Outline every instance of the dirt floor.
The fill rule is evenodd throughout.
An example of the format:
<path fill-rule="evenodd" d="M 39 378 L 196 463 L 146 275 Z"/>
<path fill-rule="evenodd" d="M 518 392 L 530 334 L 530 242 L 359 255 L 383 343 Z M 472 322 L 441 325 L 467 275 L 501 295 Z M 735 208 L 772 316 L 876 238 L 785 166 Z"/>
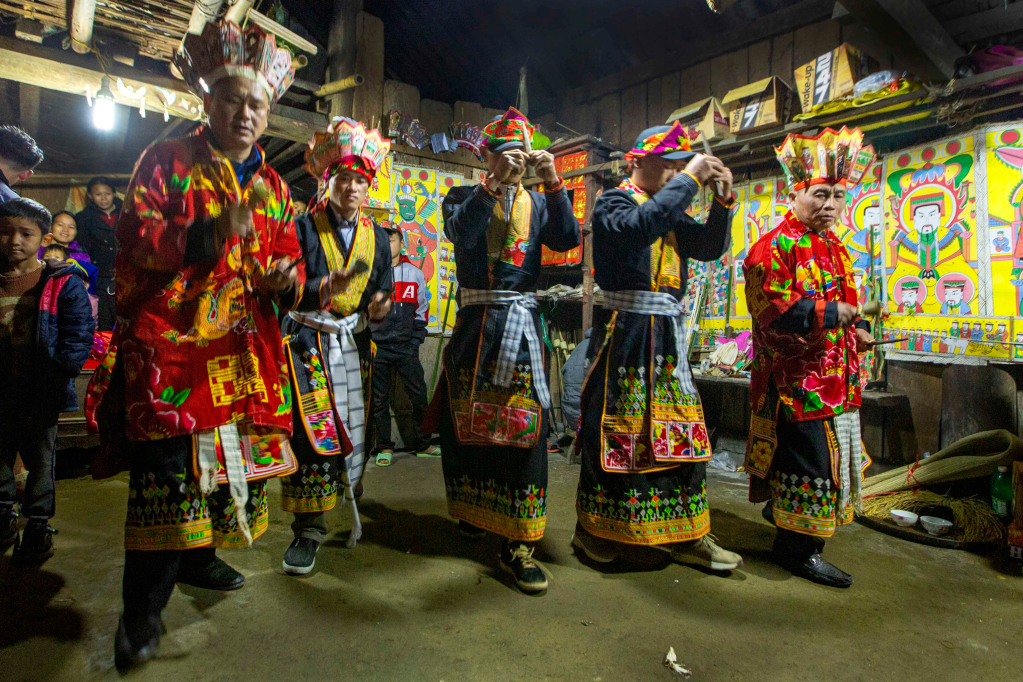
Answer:
<path fill-rule="evenodd" d="M 498 537 L 474 543 L 461 537 L 446 514 L 440 461 L 398 456 L 390 469 L 369 468 L 363 504 L 364 538 L 355 550 L 345 548 L 349 510 L 333 512 L 338 530 L 319 552 L 315 573 L 299 579 L 283 575 L 280 559 L 290 541 L 289 516 L 279 512 L 279 485 L 271 485 L 271 528 L 250 550 L 228 550 L 220 554 L 248 577 L 245 589 L 224 595 L 186 587 L 175 590 L 164 616 L 167 628 L 159 658 L 131 677 L 153 681 L 260 680 L 679 680 L 661 664 L 670 646 L 697 681 L 736 680 L 1020 680 L 1023 633 L 1023 580 L 993 566 L 989 558 L 905 542 L 853 524 L 829 543 L 825 556 L 857 578 L 851 590 L 826 589 L 795 578 L 767 561 L 774 532 L 746 500 L 743 475 L 714 472 L 710 484 L 714 531 L 723 545 L 743 554 L 746 564 L 724 577 L 673 564 L 659 550 L 633 549 L 626 563 L 599 570 L 575 555 L 569 543 L 575 522 L 573 500 L 579 470 L 552 456 L 547 534 L 536 552 L 553 576 L 547 595 L 532 598 L 516 591 L 497 563 Z M 113 679 L 112 638 L 119 612 L 126 477 L 97 482 L 83 477 L 58 482 L 57 553 L 41 570 L 18 570 L 0 557 L 0 680 L 55 680 Z"/>

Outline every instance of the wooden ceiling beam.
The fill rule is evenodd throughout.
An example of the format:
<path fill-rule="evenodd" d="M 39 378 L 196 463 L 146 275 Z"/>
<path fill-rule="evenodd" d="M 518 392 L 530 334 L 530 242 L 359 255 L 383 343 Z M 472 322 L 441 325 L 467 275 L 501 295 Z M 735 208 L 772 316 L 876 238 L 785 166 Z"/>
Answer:
<path fill-rule="evenodd" d="M 914 75 L 925 80 L 938 81 L 951 79 L 955 71 L 955 61 L 964 55 L 964 51 L 932 14 L 922 0 L 841 0 L 842 5 L 862 23 L 872 29 L 892 51 L 897 60 L 902 62 Z"/>
<path fill-rule="evenodd" d="M 1007 6 L 999 6 L 989 10 L 957 18 L 944 24 L 945 29 L 959 42 L 965 44 L 993 36 L 1000 35 L 1023 29 L 1023 2 L 1016 2 Z"/>
<path fill-rule="evenodd" d="M 80 56 L 28 42 L 0 36 L 0 75 L 6 79 L 56 91 L 85 96 L 87 85 L 94 94 L 99 90 L 104 73 L 91 55 Z M 144 86 L 148 88 L 147 99 L 147 110 L 159 116 L 163 113 L 160 95 L 155 91 L 158 86 L 176 97 L 167 110 L 170 115 L 195 120 L 196 114 L 184 108 L 183 103 L 195 107 L 199 100 L 189 92 L 184 81 L 159 76 L 114 63 L 109 70 L 112 81 L 111 88 L 116 103 L 138 109 L 139 101 L 122 95 L 115 81 L 119 77 L 125 85 L 136 90 Z M 266 134 L 298 142 L 308 142 L 314 132 L 324 130 L 327 125 L 327 116 L 278 104 L 272 108 Z"/>

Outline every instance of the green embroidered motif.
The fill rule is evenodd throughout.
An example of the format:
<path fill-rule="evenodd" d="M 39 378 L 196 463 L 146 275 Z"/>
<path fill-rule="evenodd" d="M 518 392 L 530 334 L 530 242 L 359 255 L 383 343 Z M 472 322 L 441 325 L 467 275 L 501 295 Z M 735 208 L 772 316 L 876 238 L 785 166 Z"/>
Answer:
<path fill-rule="evenodd" d="M 621 416 L 640 416 L 645 413 L 647 400 L 646 372 L 645 368 L 631 368 L 619 367 L 617 380 L 618 392 L 614 407 L 615 414 Z"/>
<path fill-rule="evenodd" d="M 512 489 L 491 479 L 483 482 L 464 475 L 455 481 L 446 479 L 447 496 L 450 501 L 462 503 L 483 509 L 513 519 L 538 519 L 546 516 L 546 490 L 532 485 L 522 489 Z"/>
<path fill-rule="evenodd" d="M 614 499 L 603 487 L 598 485 L 589 492 L 579 491 L 577 502 L 581 510 L 587 513 L 613 521 L 642 524 L 700 518 L 709 512 L 705 482 L 697 494 L 691 496 L 683 488 L 677 488 L 669 493 L 653 487 L 644 492 L 634 489 L 628 490 L 618 499 Z"/>

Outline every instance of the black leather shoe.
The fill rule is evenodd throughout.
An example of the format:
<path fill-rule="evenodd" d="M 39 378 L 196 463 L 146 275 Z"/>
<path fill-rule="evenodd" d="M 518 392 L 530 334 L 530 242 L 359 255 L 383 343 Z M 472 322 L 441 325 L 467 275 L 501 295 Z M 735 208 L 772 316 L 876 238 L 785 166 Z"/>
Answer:
<path fill-rule="evenodd" d="M 17 516 L 12 512 L 0 513 L 0 552 L 12 545 L 17 546 L 19 538 L 19 533 L 17 525 Z"/>
<path fill-rule="evenodd" d="M 15 550 L 12 556 L 12 562 L 19 564 L 41 564 L 54 555 L 53 538 L 53 531 L 46 522 L 40 523 L 33 520 L 29 522 L 22 536 L 20 544 Z"/>
<path fill-rule="evenodd" d="M 792 565 L 783 558 L 775 554 L 775 561 L 795 575 L 819 584 L 832 587 L 847 588 L 853 584 L 853 577 L 823 559 L 820 553 L 815 552 L 800 565 Z"/>
<path fill-rule="evenodd" d="M 315 558 L 319 545 L 317 541 L 307 538 L 296 538 L 289 547 L 284 556 L 283 563 L 283 570 L 290 575 L 304 575 L 311 572 L 315 564 Z"/>
<path fill-rule="evenodd" d="M 212 561 L 198 568 L 184 568 L 179 571 L 177 579 L 178 583 L 200 588 L 221 591 L 230 591 L 239 589 L 244 586 L 245 577 L 218 557 L 214 557 Z"/>
<path fill-rule="evenodd" d="M 461 534 L 469 539 L 478 540 L 484 538 L 486 535 L 486 530 L 472 525 L 467 522 L 460 520 L 458 523 L 458 529 Z"/>
<path fill-rule="evenodd" d="M 115 667 L 119 673 L 124 674 L 131 669 L 141 665 L 154 657 L 158 649 L 160 638 L 159 632 L 150 636 L 144 634 L 140 635 L 144 642 L 141 646 L 137 647 L 133 645 L 122 616 L 119 621 L 114 644 Z"/>
<path fill-rule="evenodd" d="M 761 510 L 761 514 L 765 521 L 766 521 L 772 525 L 775 525 L 772 502 L 768 502 Z"/>

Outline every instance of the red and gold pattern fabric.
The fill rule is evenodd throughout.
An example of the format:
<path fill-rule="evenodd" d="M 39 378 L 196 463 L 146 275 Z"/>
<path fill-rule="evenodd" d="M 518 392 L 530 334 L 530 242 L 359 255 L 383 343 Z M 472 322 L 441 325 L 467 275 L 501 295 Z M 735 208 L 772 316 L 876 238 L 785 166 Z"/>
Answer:
<path fill-rule="evenodd" d="M 858 372 L 859 362 L 856 350 L 855 330 L 851 328 L 823 329 L 823 321 L 827 302 L 843 302 L 857 307 L 858 300 L 849 253 L 831 230 L 818 234 L 808 229 L 790 211 L 779 226 L 759 240 L 751 249 L 744 263 L 747 303 L 753 319 L 754 358 L 751 367 L 752 414 L 746 461 L 747 470 L 762 478 L 766 476 L 777 444 L 776 423 L 779 408 L 787 421 L 811 421 L 835 416 L 861 405 L 861 389 Z M 771 326 L 776 319 L 803 298 L 815 301 L 814 328 L 807 337 Z M 772 385 L 777 391 L 777 400 L 770 399 Z"/>
<path fill-rule="evenodd" d="M 123 429 L 129 440 L 146 441 L 193 434 L 236 423 L 247 438 L 246 478 L 252 480 L 294 471 L 294 458 L 286 441 L 292 426 L 290 380 L 272 300 L 257 291 L 261 277 L 280 258 L 298 259 L 301 253 L 292 222 L 292 209 L 289 188 L 272 168 L 262 163 L 246 186 L 241 188 L 230 162 L 213 147 L 207 127 L 190 136 L 155 144 L 145 151 L 135 170 L 117 228 L 116 288 L 120 314 L 107 356 L 89 387 L 89 412 L 100 430 L 118 430 L 113 424 L 123 419 Z M 249 238 L 229 237 L 218 260 L 186 264 L 185 253 L 190 230 L 209 229 L 224 205 L 248 201 L 255 184 L 262 184 L 269 193 L 253 212 L 254 233 Z M 305 267 L 298 263 L 296 292 L 301 292 Z M 280 299 L 277 303 L 287 308 L 297 301 Z"/>

